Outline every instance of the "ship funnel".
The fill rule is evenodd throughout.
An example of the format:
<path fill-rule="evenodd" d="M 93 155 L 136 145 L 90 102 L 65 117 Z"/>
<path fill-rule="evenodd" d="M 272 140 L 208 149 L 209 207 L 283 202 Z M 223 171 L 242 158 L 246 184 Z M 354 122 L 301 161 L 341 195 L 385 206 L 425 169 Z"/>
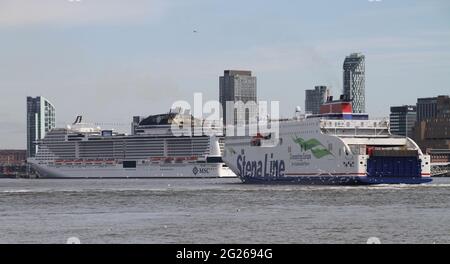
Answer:
<path fill-rule="evenodd" d="M 213 134 L 210 138 L 210 156 L 221 156 L 221 152 L 218 138 L 214 135 Z"/>
<path fill-rule="evenodd" d="M 78 116 L 77 116 L 75 121 L 74 121 L 73 125 L 78 124 L 80 124 L 82 121 L 82 116 L 80 115 Z"/>

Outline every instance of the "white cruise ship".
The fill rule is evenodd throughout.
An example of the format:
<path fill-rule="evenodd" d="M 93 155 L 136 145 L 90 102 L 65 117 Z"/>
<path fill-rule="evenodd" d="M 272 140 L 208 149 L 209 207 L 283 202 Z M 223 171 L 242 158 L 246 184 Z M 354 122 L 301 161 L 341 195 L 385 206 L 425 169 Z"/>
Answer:
<path fill-rule="evenodd" d="M 194 136 L 194 130 L 190 136 L 175 137 L 171 130 L 172 124 L 181 124 L 195 119 L 186 119 L 186 115 L 169 112 L 171 113 L 150 116 L 142 120 L 136 128 L 136 134 L 132 135 L 119 134 L 111 130 L 104 130 L 81 122 L 81 117 L 72 125 L 65 128 L 54 129 L 48 133 L 42 141 L 38 142 L 38 152 L 35 158 L 28 158 L 28 162 L 34 168 L 40 178 L 188 178 L 237 177 L 222 161 L 220 142 L 223 138 L 214 136 Z"/>
<path fill-rule="evenodd" d="M 248 136 L 227 137 L 225 141 L 224 160 L 227 164 L 240 178 L 245 183 L 282 184 L 344 185 L 373 184 L 416 184 L 430 182 L 430 157 L 423 154 L 419 147 L 411 138 L 395 136 L 390 133 L 388 121 L 379 120 L 369 120 L 367 114 L 352 114 L 351 102 L 339 101 L 330 101 L 321 107 L 321 115 L 279 121 L 279 136 L 268 134 L 258 134 L 252 137 Z"/>

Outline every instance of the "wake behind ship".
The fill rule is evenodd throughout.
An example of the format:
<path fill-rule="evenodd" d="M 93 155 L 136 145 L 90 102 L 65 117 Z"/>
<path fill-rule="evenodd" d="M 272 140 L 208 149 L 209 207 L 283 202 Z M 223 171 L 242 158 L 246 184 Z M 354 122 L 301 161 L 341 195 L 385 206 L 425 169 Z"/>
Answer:
<path fill-rule="evenodd" d="M 237 176 L 223 163 L 221 156 L 220 138 L 215 136 L 194 136 L 194 130 L 191 135 L 176 137 L 171 131 L 172 125 L 189 124 L 186 122 L 199 122 L 190 115 L 170 111 L 170 113 L 150 116 L 142 120 L 135 129 L 136 133 L 132 135 L 119 134 L 111 130 L 104 130 L 81 122 L 81 117 L 71 126 L 64 128 L 54 129 L 48 133 L 42 141 L 38 142 L 38 151 L 35 158 L 29 158 L 28 162 L 41 178 L 170 178 L 174 177 L 183 178 L 200 178 L 233 177 Z"/>
<path fill-rule="evenodd" d="M 340 185 L 391 184 L 419 184 L 431 181 L 430 170 L 430 157 L 424 154 L 413 140 L 407 137 L 394 136 L 390 132 L 388 122 L 383 120 L 369 120 L 367 114 L 356 114 L 352 113 L 351 103 L 344 100 L 336 101 L 332 100 L 321 106 L 321 114 L 308 116 L 298 117 L 291 120 L 279 120 L 279 135 L 258 133 L 254 136 L 241 136 L 227 137 L 225 143 L 224 160 L 227 164 L 240 178 L 244 183 L 285 184 Z"/>

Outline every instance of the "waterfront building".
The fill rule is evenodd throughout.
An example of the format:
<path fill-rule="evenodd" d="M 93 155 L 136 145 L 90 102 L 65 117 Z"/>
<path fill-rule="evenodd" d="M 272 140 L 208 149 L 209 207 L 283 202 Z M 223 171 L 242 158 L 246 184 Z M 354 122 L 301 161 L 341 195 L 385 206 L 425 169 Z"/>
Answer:
<path fill-rule="evenodd" d="M 343 66 L 343 92 L 344 96 L 352 101 L 352 108 L 354 113 L 366 113 L 365 104 L 365 56 L 360 53 L 354 53 L 346 57 Z"/>
<path fill-rule="evenodd" d="M 437 99 L 437 107 L 436 105 L 437 112 L 437 116 L 441 118 L 450 118 L 450 97 L 448 96 L 438 96 Z"/>
<path fill-rule="evenodd" d="M 17 165 L 24 164 L 26 160 L 26 150 L 0 150 L 0 165 Z"/>
<path fill-rule="evenodd" d="M 450 96 L 437 96 L 439 97 L 427 98 L 418 98 L 417 107 L 418 120 L 414 129 L 414 138 L 423 151 L 429 152 L 433 150 L 446 150 L 450 149 Z"/>
<path fill-rule="evenodd" d="M 36 141 L 40 140 L 44 138 L 45 134 L 55 127 L 55 108 L 51 102 L 42 96 L 34 97 L 27 97 L 27 157 L 34 157 L 37 152 L 37 148 Z"/>
<path fill-rule="evenodd" d="M 418 98 L 417 103 L 417 123 L 419 123 L 428 119 L 435 118 L 437 115 L 437 97 L 433 97 L 431 98 Z"/>
<path fill-rule="evenodd" d="M 17 177 L 19 174 L 24 175 L 26 172 L 26 156 L 27 150 L 0 150 L 0 177 Z"/>
<path fill-rule="evenodd" d="M 248 124 L 251 120 L 252 117 L 256 117 L 258 113 L 257 100 L 257 80 L 255 76 L 252 76 L 252 71 L 232 70 L 225 70 L 223 76 L 220 76 L 219 81 L 219 100 L 222 107 L 222 115 L 224 124 L 228 124 L 232 119 L 234 125 L 239 121 Z M 234 109 L 227 109 L 227 102 L 238 103 L 236 102 L 241 102 L 248 107 L 234 107 Z"/>
<path fill-rule="evenodd" d="M 320 112 L 320 106 L 326 102 L 328 97 L 330 96 L 330 89 L 326 86 L 316 86 L 315 89 L 311 90 L 306 90 L 305 93 L 305 112 L 311 114 L 319 114 Z"/>
<path fill-rule="evenodd" d="M 413 135 L 413 130 L 415 125 L 416 119 L 416 106 L 406 105 L 402 106 L 395 106 L 390 108 L 390 130 L 392 134 L 401 136 L 410 137 Z"/>

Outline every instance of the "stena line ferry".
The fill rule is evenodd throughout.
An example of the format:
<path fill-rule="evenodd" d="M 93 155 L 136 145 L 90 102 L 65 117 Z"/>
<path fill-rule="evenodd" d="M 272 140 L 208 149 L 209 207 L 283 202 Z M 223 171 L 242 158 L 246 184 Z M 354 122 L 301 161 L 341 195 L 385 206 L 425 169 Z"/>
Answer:
<path fill-rule="evenodd" d="M 279 120 L 279 137 L 272 134 L 258 134 L 252 137 L 248 136 L 240 136 L 226 137 L 223 157 L 225 162 L 244 183 L 279 184 L 343 185 L 398 184 L 418 184 L 431 182 L 430 169 L 430 157 L 424 154 L 413 140 L 407 137 L 391 135 L 388 120 L 369 120 L 368 115 L 352 113 L 351 102 L 342 100 L 333 101 L 331 97 L 321 108 L 319 115 L 299 116 L 290 120 Z"/>

